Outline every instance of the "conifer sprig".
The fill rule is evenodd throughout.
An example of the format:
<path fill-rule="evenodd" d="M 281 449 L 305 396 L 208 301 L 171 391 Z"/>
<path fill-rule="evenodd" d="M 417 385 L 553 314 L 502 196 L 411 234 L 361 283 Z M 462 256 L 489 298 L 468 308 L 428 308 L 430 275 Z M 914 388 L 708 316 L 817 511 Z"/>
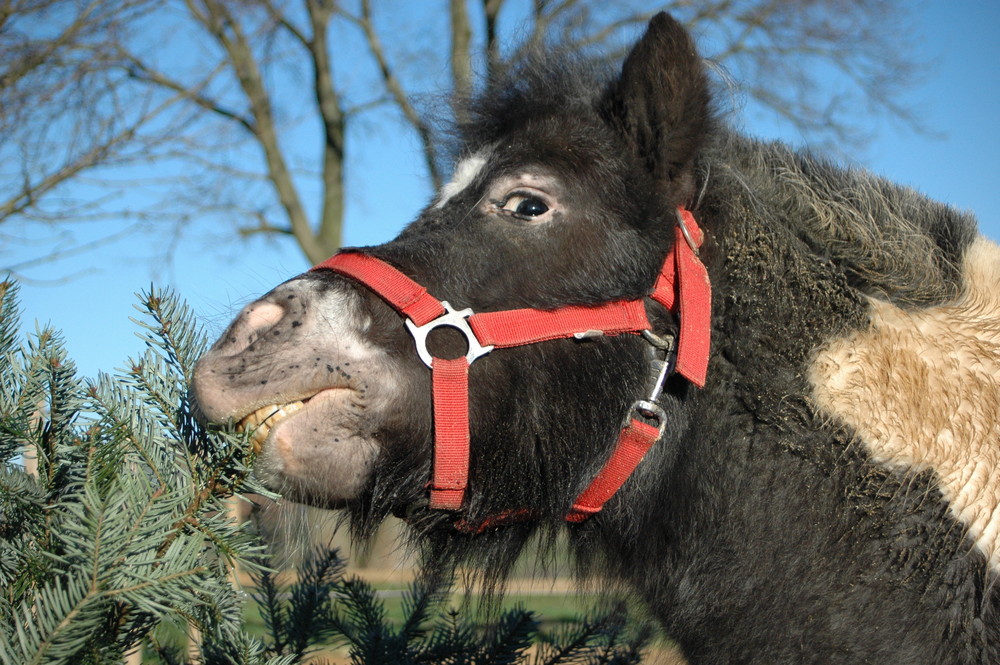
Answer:
<path fill-rule="evenodd" d="M 22 343 L 18 338 L 16 288 L 5 282 L 0 288 L 0 576 L 4 583 L 0 605 L 0 663 L 120 663 L 124 653 L 161 621 L 249 643 L 242 633 L 242 601 L 228 580 L 229 565 L 236 560 L 252 566 L 259 549 L 257 541 L 228 517 L 224 500 L 233 492 L 259 489 L 249 476 L 250 453 L 245 438 L 224 432 L 207 432 L 194 418 L 186 390 L 195 359 L 206 344 L 190 313 L 172 293 L 152 290 L 141 297 L 148 350 L 123 373 L 85 381 L 78 378 L 58 335 L 44 327 Z M 26 472 L 25 456 L 37 458 L 37 475 Z"/>

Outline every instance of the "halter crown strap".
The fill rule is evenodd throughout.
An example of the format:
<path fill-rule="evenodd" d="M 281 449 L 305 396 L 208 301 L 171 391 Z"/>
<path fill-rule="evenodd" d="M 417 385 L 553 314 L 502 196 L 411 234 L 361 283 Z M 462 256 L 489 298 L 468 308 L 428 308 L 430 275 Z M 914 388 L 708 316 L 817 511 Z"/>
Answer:
<path fill-rule="evenodd" d="M 431 368 L 435 439 L 432 479 L 429 484 L 431 509 L 459 510 L 468 484 L 469 456 L 468 374 L 470 364 L 494 348 L 505 348 L 570 337 L 578 338 L 649 331 L 651 327 L 642 299 L 613 301 L 591 306 L 567 306 L 552 310 L 521 309 L 476 314 L 469 310 L 457 311 L 387 262 L 349 249 L 338 253 L 311 269 L 329 269 L 363 283 L 405 317 L 421 358 Z M 674 247 L 667 255 L 650 297 L 678 315 L 680 323 L 676 371 L 701 388 L 705 382 L 710 342 L 711 291 L 707 271 L 697 255 L 704 236 L 689 211 L 679 208 Z M 629 478 L 653 444 L 662 436 L 665 416 L 653 398 L 637 401 L 632 410 L 659 420 L 659 427 L 652 426 L 633 416 L 620 433 L 616 446 L 598 474 L 576 499 L 565 520 L 577 523 L 598 512 Z M 469 345 L 468 355 L 454 359 L 434 358 L 426 348 L 426 334 L 437 326 L 453 326 L 465 335 Z M 523 518 L 532 511 L 523 508 L 493 517 L 473 526 L 461 519 L 455 526 L 463 531 L 476 532 Z"/>
<path fill-rule="evenodd" d="M 698 251 L 704 240 L 704 236 L 690 211 L 682 208 L 678 210 L 678 226 L 674 228 L 675 242 L 654 285 L 654 289 L 650 297 L 677 314 L 680 323 L 676 371 L 700 388 L 705 385 L 710 347 L 711 317 L 711 287 L 707 269 L 698 257 Z"/>

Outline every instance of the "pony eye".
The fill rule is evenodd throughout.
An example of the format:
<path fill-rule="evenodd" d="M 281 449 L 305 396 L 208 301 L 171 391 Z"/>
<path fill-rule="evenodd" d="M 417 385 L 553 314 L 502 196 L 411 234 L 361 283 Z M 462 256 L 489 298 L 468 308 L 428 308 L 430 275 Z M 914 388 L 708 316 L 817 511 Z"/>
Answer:
<path fill-rule="evenodd" d="M 542 215 L 550 209 L 539 199 L 535 198 L 524 198 L 517 206 L 514 212 L 517 214 L 529 217 L 534 217 Z"/>
<path fill-rule="evenodd" d="M 532 195 L 514 193 L 499 207 L 503 210 L 523 219 L 535 219 L 546 214 L 550 209 L 546 202 L 539 197 Z"/>
<path fill-rule="evenodd" d="M 566 212 L 556 193 L 563 189 L 555 178 L 526 172 L 516 175 L 501 177 L 491 184 L 485 198 L 484 212 L 508 218 L 522 223 L 527 222 L 527 226 L 546 224 L 555 220 Z"/>

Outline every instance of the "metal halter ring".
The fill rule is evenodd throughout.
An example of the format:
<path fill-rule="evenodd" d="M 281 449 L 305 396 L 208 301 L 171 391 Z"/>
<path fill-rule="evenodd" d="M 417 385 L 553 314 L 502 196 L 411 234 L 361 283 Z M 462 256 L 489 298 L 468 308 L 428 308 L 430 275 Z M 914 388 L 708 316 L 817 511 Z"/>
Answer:
<path fill-rule="evenodd" d="M 437 318 L 425 324 L 418 326 L 407 317 L 405 324 L 414 339 L 418 355 L 428 367 L 432 367 L 433 357 L 427 348 L 427 338 L 430 332 L 439 327 L 451 327 L 462 333 L 466 340 L 468 350 L 465 356 L 470 365 L 477 359 L 493 350 L 494 346 L 483 346 L 479 341 L 467 321 L 474 313 L 472 309 L 456 310 L 446 301 L 440 302 L 447 312 Z"/>
<path fill-rule="evenodd" d="M 647 419 L 656 421 L 656 425 L 658 430 L 657 440 L 662 437 L 665 431 L 667 419 L 665 411 L 656 403 L 645 400 L 638 400 L 632 404 L 632 411 Z"/>

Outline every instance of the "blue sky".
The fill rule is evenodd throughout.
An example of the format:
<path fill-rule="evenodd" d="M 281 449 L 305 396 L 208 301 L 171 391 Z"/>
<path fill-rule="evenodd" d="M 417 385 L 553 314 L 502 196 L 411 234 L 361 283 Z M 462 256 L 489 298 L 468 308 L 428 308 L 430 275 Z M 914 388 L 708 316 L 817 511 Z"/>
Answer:
<path fill-rule="evenodd" d="M 927 126 L 935 130 L 935 135 L 922 135 L 891 121 L 883 121 L 874 140 L 856 161 L 888 178 L 914 187 L 932 197 L 978 215 L 983 233 L 1000 241 L 1000 51 L 995 40 L 1000 24 L 1000 3 L 990 1 L 934 0 L 922 6 L 910 47 L 934 62 L 924 85 L 911 91 L 910 100 Z M 157 255 L 147 237 L 136 236 L 81 257 L 30 273 L 37 278 L 87 272 L 59 286 L 25 283 L 20 290 L 25 330 L 46 322 L 63 331 L 71 357 L 87 377 L 125 365 L 126 358 L 140 354 L 143 347 L 129 318 L 136 316 L 134 294 L 154 283 L 173 287 L 186 299 L 214 338 L 244 304 L 309 266 L 293 246 L 259 242 L 221 251 L 206 237 L 193 235 L 171 265 L 148 257 Z M 382 170 L 379 177 L 362 181 L 362 195 L 350 201 L 344 241 L 350 245 L 376 244 L 392 238 L 416 213 L 431 195 L 419 179 L 419 157 L 417 146 L 389 138 L 365 144 L 360 168 Z M 801 143 L 796 133 L 776 124 L 742 126 L 755 135 Z M 390 157 L 392 173 L 376 166 L 387 153 Z"/>

